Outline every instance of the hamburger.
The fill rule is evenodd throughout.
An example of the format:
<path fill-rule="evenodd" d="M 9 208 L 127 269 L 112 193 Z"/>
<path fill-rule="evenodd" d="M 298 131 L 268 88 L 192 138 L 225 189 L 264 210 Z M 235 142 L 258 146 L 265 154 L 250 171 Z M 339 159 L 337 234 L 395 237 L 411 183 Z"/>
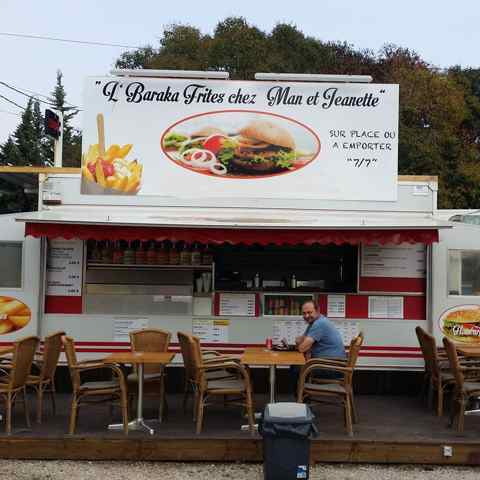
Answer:
<path fill-rule="evenodd" d="M 237 169 L 249 174 L 267 174 L 289 169 L 292 167 L 296 158 L 295 143 L 293 136 L 285 129 L 270 121 L 256 120 L 248 124 L 239 131 L 239 135 L 236 137 L 234 146 L 230 156 L 229 163 Z"/>
<path fill-rule="evenodd" d="M 444 316 L 442 329 L 443 333 L 452 339 L 459 342 L 466 343 L 480 343 L 480 307 L 476 306 L 471 309 L 461 309 L 449 312 L 445 317 Z"/>

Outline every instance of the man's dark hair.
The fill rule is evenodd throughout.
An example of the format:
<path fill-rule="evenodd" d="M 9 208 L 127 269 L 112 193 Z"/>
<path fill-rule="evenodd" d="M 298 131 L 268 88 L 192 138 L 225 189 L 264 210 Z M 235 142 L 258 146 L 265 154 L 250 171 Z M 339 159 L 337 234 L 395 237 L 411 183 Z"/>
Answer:
<path fill-rule="evenodd" d="M 305 306 L 307 304 L 311 304 L 313 305 L 315 310 L 317 311 L 319 310 L 319 306 L 317 302 L 316 301 L 312 299 L 313 300 L 308 300 L 304 302 L 303 302 L 302 306 L 302 310 L 304 305 Z"/>

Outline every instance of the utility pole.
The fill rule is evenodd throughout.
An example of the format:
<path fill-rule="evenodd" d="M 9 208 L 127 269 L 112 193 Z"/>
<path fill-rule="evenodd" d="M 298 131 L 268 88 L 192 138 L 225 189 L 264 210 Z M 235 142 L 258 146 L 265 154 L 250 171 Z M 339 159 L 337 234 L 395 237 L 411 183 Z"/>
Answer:
<path fill-rule="evenodd" d="M 59 137 L 54 140 L 54 167 L 57 167 L 61 168 L 63 163 L 63 113 L 58 109 L 57 114 L 59 118 L 60 125 L 59 132 Z"/>
<path fill-rule="evenodd" d="M 63 145 L 63 112 L 59 109 L 54 111 L 50 109 L 45 109 L 45 133 L 50 136 L 54 139 L 54 167 L 62 167 Z"/>

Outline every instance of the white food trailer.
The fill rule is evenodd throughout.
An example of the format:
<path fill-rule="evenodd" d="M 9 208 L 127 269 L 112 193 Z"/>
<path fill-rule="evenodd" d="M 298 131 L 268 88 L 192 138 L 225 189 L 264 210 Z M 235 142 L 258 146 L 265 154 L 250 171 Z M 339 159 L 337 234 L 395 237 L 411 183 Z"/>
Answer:
<path fill-rule="evenodd" d="M 91 356 L 128 349 L 128 331 L 151 326 L 172 331 L 173 348 L 178 350 L 176 331 L 193 331 L 205 345 L 226 352 L 237 352 L 248 346 L 264 344 L 267 337 L 292 339 L 305 328 L 300 315 L 301 302 L 311 297 L 336 324 L 346 343 L 361 330 L 366 337 L 359 361 L 362 368 L 415 370 L 424 366 L 414 329 L 418 324 L 441 339 L 447 318 L 463 316 L 472 321 L 454 332 L 457 340 L 474 342 L 478 339 L 474 318 L 480 307 L 480 227 L 450 220 L 450 216 L 438 211 L 436 177 L 397 177 L 398 89 L 396 85 L 239 82 L 221 80 L 127 77 L 90 77 L 86 82 L 82 172 L 39 176 L 39 212 L 0 216 L 0 346 L 29 334 L 45 335 L 60 329 L 73 336 L 82 355 Z M 277 138 L 258 133 L 265 126 Z"/>

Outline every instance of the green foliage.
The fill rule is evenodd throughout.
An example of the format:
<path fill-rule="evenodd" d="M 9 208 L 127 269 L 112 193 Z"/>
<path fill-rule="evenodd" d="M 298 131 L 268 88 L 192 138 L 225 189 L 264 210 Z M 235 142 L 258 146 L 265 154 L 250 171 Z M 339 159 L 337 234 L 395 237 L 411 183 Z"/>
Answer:
<path fill-rule="evenodd" d="M 81 163 L 81 132 L 71 126 L 71 121 L 78 113 L 78 108 L 67 105 L 66 98 L 66 93 L 62 81 L 63 76 L 61 71 L 57 71 L 56 84 L 49 100 L 55 106 L 54 108 L 63 113 L 63 140 L 62 165 L 66 167 L 79 167 Z M 54 140 L 48 137 L 45 141 L 47 163 L 53 166 L 54 160 Z"/>
<path fill-rule="evenodd" d="M 480 208 L 480 70 L 455 67 L 443 72 L 431 67 L 414 51 L 387 43 L 377 54 L 367 50 L 359 50 L 344 42 L 330 42 L 307 36 L 293 24 L 279 23 L 268 34 L 250 24 L 242 17 L 229 17 L 217 24 L 213 36 L 203 35 L 198 28 L 186 25 L 171 25 L 165 29 L 157 51 L 151 47 L 123 54 L 117 62 L 119 68 L 160 68 L 229 71 L 231 79 L 252 79 L 255 72 L 355 74 L 371 74 L 377 83 L 398 83 L 400 87 L 399 134 L 399 174 L 437 175 L 439 179 L 439 206 L 447 208 Z M 231 152 L 226 148 L 221 161 L 228 163 Z"/>

